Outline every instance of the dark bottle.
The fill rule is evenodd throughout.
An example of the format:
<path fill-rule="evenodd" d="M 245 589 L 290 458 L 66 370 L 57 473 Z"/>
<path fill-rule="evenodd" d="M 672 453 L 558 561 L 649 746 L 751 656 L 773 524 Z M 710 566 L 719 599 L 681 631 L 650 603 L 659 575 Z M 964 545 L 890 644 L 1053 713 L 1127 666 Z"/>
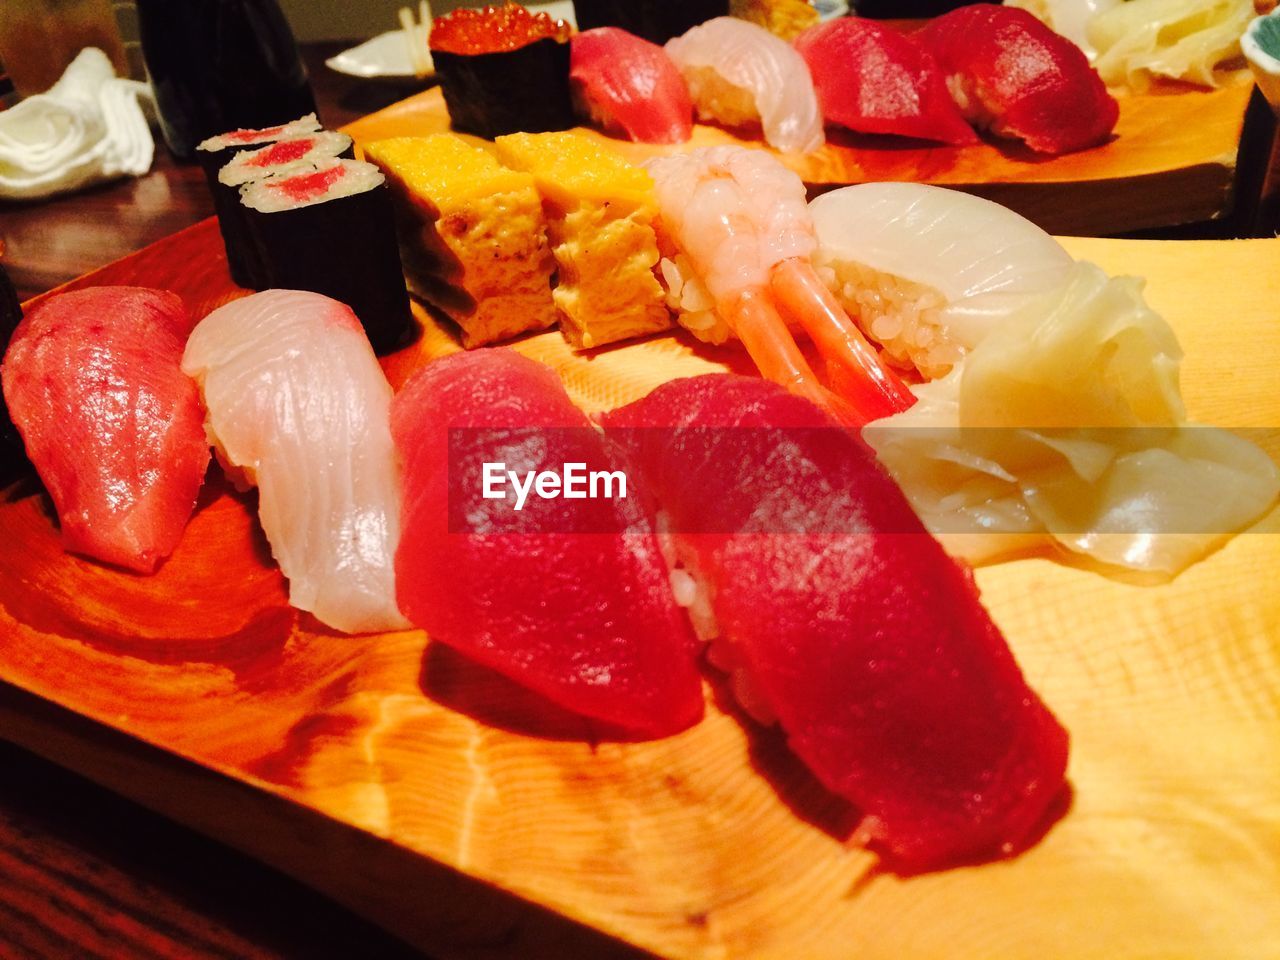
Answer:
<path fill-rule="evenodd" d="M 289 25 L 275 0 L 136 0 L 144 56 L 159 109 L 163 133 L 171 151 L 180 158 L 191 158 L 198 143 L 210 136 L 240 128 L 256 129 L 287 122 L 315 110 L 314 98 Z"/>
<path fill-rule="evenodd" d="M 905 19 L 926 18 L 939 15 L 962 6 L 971 5 L 976 0 L 860 0 L 852 5 L 859 16 L 874 19 Z"/>
<path fill-rule="evenodd" d="M 728 14 L 729 0 L 574 0 L 575 18 L 580 30 L 604 26 L 619 27 L 655 43 L 662 44 L 668 40 L 707 20 Z"/>

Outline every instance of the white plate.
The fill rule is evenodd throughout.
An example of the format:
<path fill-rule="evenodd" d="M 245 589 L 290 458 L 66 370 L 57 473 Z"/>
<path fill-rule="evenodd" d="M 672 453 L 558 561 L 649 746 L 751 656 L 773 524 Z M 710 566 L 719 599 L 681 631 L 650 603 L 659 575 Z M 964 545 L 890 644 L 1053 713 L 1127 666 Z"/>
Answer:
<path fill-rule="evenodd" d="M 418 76 L 413 69 L 406 34 L 401 30 L 393 30 L 377 36 L 324 61 L 329 68 L 349 76 L 370 79 L 425 79 L 434 76 L 434 69 L 424 75 Z M 566 20 L 576 25 L 572 0 L 555 0 L 555 2 L 526 4 L 532 10 L 547 13 L 554 18 Z"/>

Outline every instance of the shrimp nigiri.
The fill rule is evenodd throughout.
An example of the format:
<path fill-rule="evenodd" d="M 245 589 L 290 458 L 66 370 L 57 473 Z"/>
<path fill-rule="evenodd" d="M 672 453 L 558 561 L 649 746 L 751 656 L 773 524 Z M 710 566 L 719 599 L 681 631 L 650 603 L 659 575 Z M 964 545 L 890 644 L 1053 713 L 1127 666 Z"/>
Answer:
<path fill-rule="evenodd" d="M 819 404 L 847 423 L 859 424 L 908 408 L 912 395 L 878 357 L 813 270 L 810 260 L 817 246 L 803 182 L 768 152 L 724 145 L 651 160 L 648 164 L 662 218 L 681 255 L 663 264 L 671 304 L 682 316 L 680 321 L 702 339 L 720 343 L 732 333 L 739 338 L 764 376 Z M 835 395 L 819 382 L 794 340 L 784 316 L 805 329 L 826 361 L 835 386 Z"/>
<path fill-rule="evenodd" d="M 684 76 L 699 117 L 720 121 L 733 127 L 760 123 L 767 144 L 784 152 L 809 152 L 824 144 L 823 123 L 810 71 L 802 57 L 790 44 L 759 26 L 733 17 L 717 17 L 693 28 L 665 44 L 665 50 Z"/>

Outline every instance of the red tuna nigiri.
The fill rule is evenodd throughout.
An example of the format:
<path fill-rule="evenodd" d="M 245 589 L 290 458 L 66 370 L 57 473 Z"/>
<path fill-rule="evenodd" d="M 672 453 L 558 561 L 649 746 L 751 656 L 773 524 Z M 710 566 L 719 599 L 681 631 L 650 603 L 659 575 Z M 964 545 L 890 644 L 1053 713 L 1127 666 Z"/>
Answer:
<path fill-rule="evenodd" d="M 917 36 L 939 61 L 951 92 L 966 117 L 1000 136 L 1024 140 L 1033 151 L 1058 155 L 1094 145 L 1108 137 L 1118 118 L 1118 105 L 1080 48 L 1024 10 L 990 4 L 976 4 L 958 8 L 931 21 Z"/>
<path fill-rule="evenodd" d="M 803 32 L 793 43 L 809 66 L 824 119 L 859 132 L 901 135 L 959 145 L 977 143 L 978 137 L 965 121 L 948 91 L 940 68 L 932 56 L 912 38 L 875 21 L 847 16 L 816 25 Z"/>
<path fill-rule="evenodd" d="M 518 511 L 510 500 L 483 497 L 484 464 L 503 464 L 512 471 L 558 471 L 567 463 L 583 464 L 587 470 L 615 470 L 602 438 L 569 398 L 552 370 L 507 350 L 483 350 L 439 359 L 411 378 L 392 403 L 391 431 L 404 463 L 402 534 L 395 561 L 399 607 L 410 620 L 441 641 L 569 709 L 642 734 L 658 736 L 677 732 L 700 719 L 703 703 L 692 634 L 684 614 L 675 604 L 657 541 L 632 489 L 625 499 L 541 499 L 531 494 Z"/>
<path fill-rule="evenodd" d="M 27 451 L 57 509 L 64 546 L 69 550 L 142 572 L 150 572 L 175 549 L 190 516 L 211 455 L 203 426 L 204 414 L 196 384 L 181 372 L 180 361 L 192 321 L 180 299 L 171 292 L 131 287 L 98 287 L 61 294 L 47 299 L 30 312 L 16 330 L 3 363 L 3 391 Z"/>
<path fill-rule="evenodd" d="M 1068 735 L 1026 683 L 1000 632 L 981 605 L 971 576 L 948 557 L 922 526 L 897 487 L 863 447 L 816 406 L 762 379 L 712 375 L 670 382 L 640 401 L 601 417 L 609 436 L 633 454 L 635 467 L 668 514 L 681 552 L 705 587 L 720 633 L 751 680 L 754 704 L 779 719 L 793 749 L 828 788 L 854 802 L 866 816 L 864 827 L 899 869 L 912 871 L 945 866 L 959 858 L 1010 851 L 1030 835 L 1063 785 Z"/>
<path fill-rule="evenodd" d="M 677 67 L 661 47 L 617 27 L 601 27 L 576 34 L 571 41 L 570 80 L 575 103 L 581 113 L 607 130 L 621 130 L 630 140 L 649 143 L 682 143 L 691 137 L 693 108 L 686 85 Z"/>

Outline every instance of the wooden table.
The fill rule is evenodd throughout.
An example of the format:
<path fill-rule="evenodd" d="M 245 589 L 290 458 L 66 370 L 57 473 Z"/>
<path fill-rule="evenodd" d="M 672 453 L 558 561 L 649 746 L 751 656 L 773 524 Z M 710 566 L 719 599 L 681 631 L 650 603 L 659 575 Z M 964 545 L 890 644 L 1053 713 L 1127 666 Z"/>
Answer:
<path fill-rule="evenodd" d="M 185 958 L 416 957 L 421 955 L 348 911 L 285 876 L 10 745 L 0 742 L 0 958 L 181 957 Z M 5 265 L 22 299 L 29 298 L 213 214 L 200 168 L 176 163 L 161 144 L 151 173 L 43 203 L 0 204 L 0 239 L 5 242 Z M 347 44 L 318 44 L 303 47 L 318 104 L 326 125 L 337 127 L 406 95 L 406 88 L 354 82 L 325 68 L 322 60 Z M 0 692 L 0 713 L 5 709 L 8 693 Z"/>

